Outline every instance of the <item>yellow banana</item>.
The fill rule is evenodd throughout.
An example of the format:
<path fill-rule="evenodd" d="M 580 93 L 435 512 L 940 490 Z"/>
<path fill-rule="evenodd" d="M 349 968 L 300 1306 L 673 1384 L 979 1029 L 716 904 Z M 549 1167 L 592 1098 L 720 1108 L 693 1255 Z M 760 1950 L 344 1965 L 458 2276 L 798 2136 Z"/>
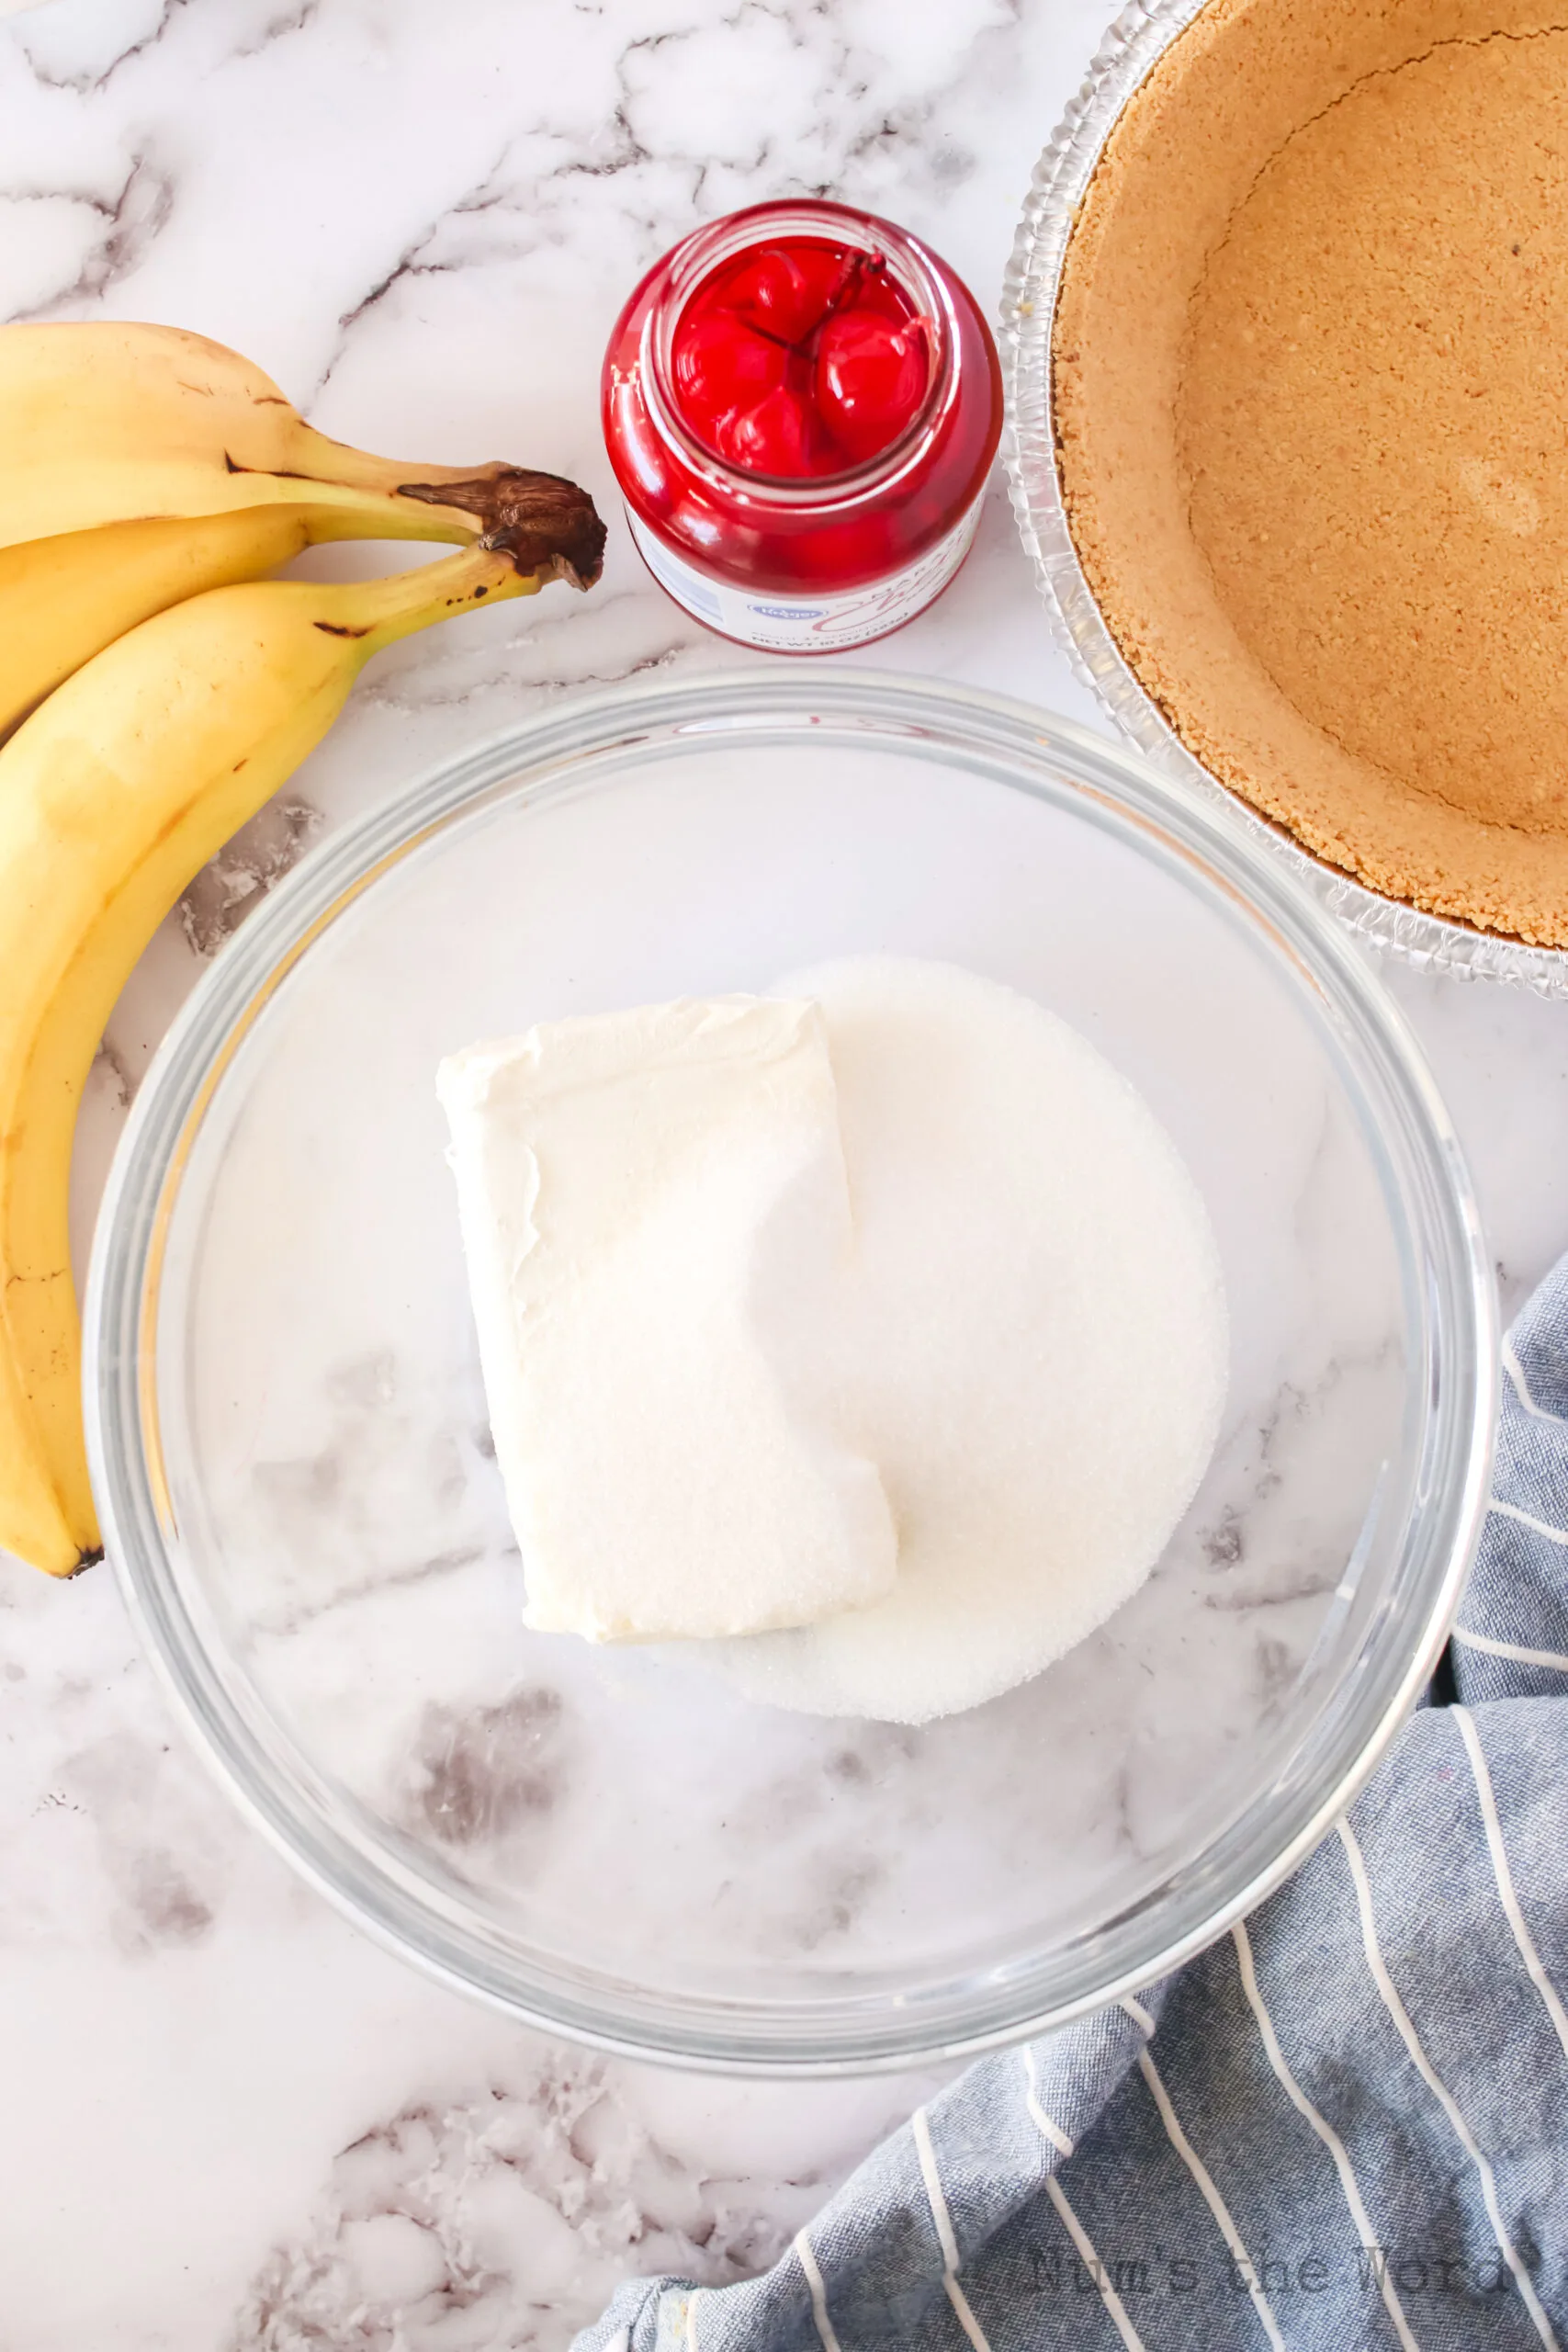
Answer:
<path fill-rule="evenodd" d="M 68 1251 L 67 1197 L 73 1132 L 82 1087 L 110 1009 L 156 925 L 208 857 L 277 788 L 331 724 L 367 658 L 395 639 L 485 601 L 534 592 L 550 576 L 594 575 L 583 549 L 598 526 L 584 494 L 575 492 L 552 533 L 540 518 L 411 573 L 354 584 L 273 582 L 220 587 L 175 605 L 132 630 L 79 670 L 0 749 L 0 1544 L 54 1574 L 70 1574 L 96 1555 L 99 1541 L 85 1465 L 81 1417 L 78 1324 Z"/>
<path fill-rule="evenodd" d="M 301 508 L 275 506 L 198 518 L 119 523 L 0 548 L 0 738 L 93 655 L 146 618 L 176 601 L 216 586 L 261 577 L 295 556 L 313 537 Z"/>
<path fill-rule="evenodd" d="M 0 327 L 0 739 L 76 668 L 129 629 L 177 600 L 221 584 L 262 577 L 312 542 L 357 537 L 466 541 L 513 520 L 519 504 L 559 481 L 495 462 L 476 470 L 397 464 L 333 443 L 305 425 L 271 381 L 237 355 L 175 329 L 96 324 Z"/>
<path fill-rule="evenodd" d="M 294 503 L 321 492 L 333 503 L 374 517 L 406 498 L 438 506 L 445 486 L 468 493 L 449 503 L 453 536 L 471 535 L 475 492 L 512 470 L 499 463 L 469 468 L 419 465 L 380 458 L 333 441 L 307 425 L 272 379 L 239 355 L 186 330 L 96 321 L 0 326 L 0 547 L 124 521 L 213 514 L 238 507 Z"/>

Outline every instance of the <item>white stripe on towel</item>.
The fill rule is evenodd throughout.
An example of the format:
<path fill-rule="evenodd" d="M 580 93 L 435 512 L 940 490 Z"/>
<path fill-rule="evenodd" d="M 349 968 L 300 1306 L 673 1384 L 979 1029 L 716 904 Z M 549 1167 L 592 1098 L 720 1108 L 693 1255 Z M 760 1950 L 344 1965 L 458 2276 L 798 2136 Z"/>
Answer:
<path fill-rule="evenodd" d="M 1543 2345 L 1562 2352 L 1549 2319 L 1506 2231 L 1491 2165 L 1469 2129 L 1461 2111 L 1430 2064 L 1385 1964 L 1378 1944 L 1370 1883 L 1360 1849 L 1347 1818 L 1342 1815 L 1337 1825 L 1354 1882 L 1366 1958 L 1378 1990 L 1424 2083 L 1439 2103 L 1454 2132 L 1477 2170 L 1488 2215 L 1498 2245 Z"/>
<path fill-rule="evenodd" d="M 1147 2008 L 1136 1997 L 1129 1996 L 1122 1999 L 1121 2006 L 1146 2035 L 1152 2038 L 1156 2029 L 1156 2021 Z"/>
<path fill-rule="evenodd" d="M 1165 2086 L 1145 2048 L 1139 2054 L 1138 2064 L 1171 2142 L 1207 2203 L 1236 2265 L 1246 2278 L 1258 2318 L 1275 2352 L 1286 2351 L 1271 2310 L 1235 2222 L 1213 2180 L 1182 2129 Z"/>
<path fill-rule="evenodd" d="M 1106 2312 L 1128 2352 L 1147 2352 L 1090 2240 L 1070 2205 L 1054 2169 L 1045 2175 L 1044 2188 L 1083 2267 L 1088 2269 L 1098 2287 Z M 1072 2144 L 1067 2136 L 1047 2120 L 1038 2100 L 1038 2084 L 1032 2046 L 1025 2044 L 1022 2051 L 1029 2111 L 1049 2143 L 1063 2154 L 1072 2154 Z"/>
<path fill-rule="evenodd" d="M 700 2352 L 697 2332 L 695 2302 L 695 2291 L 688 2296 L 685 2306 L 684 2324 L 685 2352 Z"/>
<path fill-rule="evenodd" d="M 1526 1968 L 1545 2006 L 1564 2054 L 1568 2057 L 1568 2016 L 1544 1968 L 1517 1898 L 1488 1769 L 1472 1717 L 1465 1707 L 1455 1702 L 1449 1710 L 1461 1735 L 1475 1781 L 1489 1850 L 1500 1899 Z"/>
<path fill-rule="evenodd" d="M 1043 2137 L 1065 2157 L 1070 2157 L 1074 2152 L 1074 2142 L 1058 2125 L 1046 2115 L 1040 2102 L 1032 2045 L 1025 2043 L 1021 2052 L 1026 2080 L 1026 2106 Z"/>
<path fill-rule="evenodd" d="M 1568 1532 L 1556 1528 L 1519 1507 L 1499 1499 L 1494 1496 L 1489 1498 L 1488 1510 L 1491 1513 L 1507 1518 L 1560 1546 L 1568 1547 Z"/>
<path fill-rule="evenodd" d="M 807 2284 L 816 2327 L 824 2352 L 842 2352 L 827 2309 L 824 2282 L 807 2232 L 804 2228 L 797 2233 L 793 2244 Z"/>
<path fill-rule="evenodd" d="M 1535 1649 L 1495 1639 L 1456 1625 L 1452 1628 L 1453 1637 L 1469 1646 L 1506 1660 L 1568 1673 L 1568 1655 Z"/>
<path fill-rule="evenodd" d="M 1385 2307 L 1404 2352 L 1420 2352 L 1395 2292 L 1386 2264 L 1378 2259 L 1380 2246 L 1359 2192 L 1348 2154 L 1338 2134 L 1302 2090 L 1282 2052 L 1271 2018 L 1264 2003 L 1257 1981 L 1250 1940 L 1245 1923 L 1237 1922 L 1232 1928 L 1245 1995 L 1253 2011 L 1271 2067 L 1295 2107 L 1327 2149 L 1335 2164 L 1345 2199 L 1363 2247 L 1373 2258 Z"/>
<path fill-rule="evenodd" d="M 1537 1403 L 1530 1395 L 1523 1370 L 1510 1340 L 1505 1338 L 1502 1346 L 1502 1358 L 1519 1404 L 1526 1412 L 1536 1419 L 1563 1426 L 1563 1417 L 1552 1413 Z"/>
<path fill-rule="evenodd" d="M 1147 2352 L 1089 2236 L 1071 2208 L 1055 2173 L 1047 2174 L 1044 2184 L 1047 2195 L 1069 2235 L 1080 2261 L 1097 2283 L 1105 2311 L 1129 2352 Z"/>
<path fill-rule="evenodd" d="M 950 2303 L 975 2352 L 990 2352 L 987 2339 L 958 2281 L 959 2254 L 950 2215 L 936 2163 L 924 2106 L 917 2109 L 910 2121 L 921 2172 L 943 2260 L 944 2284 Z"/>

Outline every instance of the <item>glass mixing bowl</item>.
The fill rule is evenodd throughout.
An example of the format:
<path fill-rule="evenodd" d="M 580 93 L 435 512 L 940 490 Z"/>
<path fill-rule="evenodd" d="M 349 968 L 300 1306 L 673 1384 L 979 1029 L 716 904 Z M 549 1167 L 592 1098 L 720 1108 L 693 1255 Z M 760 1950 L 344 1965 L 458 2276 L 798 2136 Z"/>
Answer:
<path fill-rule="evenodd" d="M 1117 725 L 1162 772 L 1230 807 L 1262 852 L 1276 857 L 1361 938 L 1418 968 L 1513 983 L 1549 998 L 1568 998 L 1568 953 L 1470 928 L 1374 891 L 1316 857 L 1224 789 L 1187 749 L 1127 664 L 1077 560 L 1057 473 L 1051 364 L 1056 299 L 1073 226 L 1100 156 L 1121 114 L 1165 52 L 1201 12 L 1208 0 L 1133 0 L 1109 28 L 1077 93 L 1036 166 L 1005 279 L 999 333 L 1009 422 L 1004 442 L 1013 507 L 1057 644 Z"/>
<path fill-rule="evenodd" d="M 167 1685 L 235 1793 L 308 1878 L 391 1947 L 523 2018 L 618 2051 L 744 2072 L 850 2071 L 973 2051 L 1057 2023 L 1166 1971 L 1258 1900 L 1329 1826 L 1422 1689 L 1456 1606 L 1487 1491 L 1495 1353 L 1492 1282 L 1461 1154 L 1416 1048 L 1351 940 L 1232 817 L 1070 724 L 987 696 L 845 671 L 801 678 L 769 670 L 579 699 L 480 747 L 322 845 L 263 903 L 200 983 L 143 1083 L 112 1175 L 89 1287 L 86 1387 L 93 1465 L 109 1549 Z M 1098 1634 L 1010 1695 L 922 1729 L 802 1717 L 755 1705 L 687 1659 L 523 1631 L 521 1575 L 490 1449 L 434 1073 L 446 1050 L 559 1014 L 765 985 L 789 968 L 868 949 L 951 959 L 1026 990 L 1076 1023 L 1145 1093 L 1205 1193 L 1224 1255 L 1234 1333 L 1230 1401 L 1212 1471 L 1148 1583 Z"/>

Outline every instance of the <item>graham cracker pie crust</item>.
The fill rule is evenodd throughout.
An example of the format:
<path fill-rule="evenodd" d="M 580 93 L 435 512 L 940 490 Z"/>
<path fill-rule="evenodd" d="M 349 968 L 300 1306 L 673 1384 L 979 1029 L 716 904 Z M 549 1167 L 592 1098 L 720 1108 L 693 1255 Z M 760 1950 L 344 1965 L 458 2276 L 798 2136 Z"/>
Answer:
<path fill-rule="evenodd" d="M 1186 745 L 1213 775 L 1325 860 L 1394 899 L 1536 944 L 1568 947 L 1568 24 L 1518 0 L 1211 0 L 1123 109 L 1085 197 L 1066 254 L 1052 350 L 1058 468 L 1070 528 L 1089 585 L 1129 666 Z"/>

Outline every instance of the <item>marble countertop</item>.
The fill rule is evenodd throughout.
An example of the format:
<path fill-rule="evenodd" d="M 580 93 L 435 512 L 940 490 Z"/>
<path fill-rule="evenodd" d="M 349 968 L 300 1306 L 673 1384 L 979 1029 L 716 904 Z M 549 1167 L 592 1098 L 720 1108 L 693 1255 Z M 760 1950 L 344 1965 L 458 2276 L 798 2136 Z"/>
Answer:
<path fill-rule="evenodd" d="M 328 741 L 164 927 L 116 1013 L 85 1113 L 76 1207 L 83 1236 L 123 1111 L 173 1010 L 250 901 L 316 837 L 448 752 L 580 685 L 748 659 L 704 635 L 648 581 L 620 520 L 597 430 L 596 369 L 609 323 L 634 277 L 695 219 L 803 189 L 875 207 L 932 239 L 993 308 L 1028 175 L 1102 30 L 1102 0 L 50 0 L 0 24 L 0 317 L 144 317 L 192 325 L 255 356 L 322 428 L 366 447 L 448 461 L 506 455 L 586 481 L 613 525 L 604 586 L 586 603 L 556 590 L 382 656 Z M 865 2148 L 931 2087 L 926 2075 L 834 2086 L 724 2085 L 603 2060 L 526 2034 L 382 1956 L 304 1889 L 212 1789 L 153 1690 L 107 1572 L 59 1588 L 0 1560 L 0 2345 L 18 2352 L 287 2352 L 310 2342 L 411 2352 L 562 2346 L 626 2269 L 681 2268 L 716 2282 L 766 2263 Z M 1390 970 L 1468 1140 L 1509 1306 L 1568 1242 L 1568 1007 Z M 1096 720 L 1052 645 L 998 484 L 973 560 L 943 602 L 875 652 L 880 664 L 994 686 Z"/>

